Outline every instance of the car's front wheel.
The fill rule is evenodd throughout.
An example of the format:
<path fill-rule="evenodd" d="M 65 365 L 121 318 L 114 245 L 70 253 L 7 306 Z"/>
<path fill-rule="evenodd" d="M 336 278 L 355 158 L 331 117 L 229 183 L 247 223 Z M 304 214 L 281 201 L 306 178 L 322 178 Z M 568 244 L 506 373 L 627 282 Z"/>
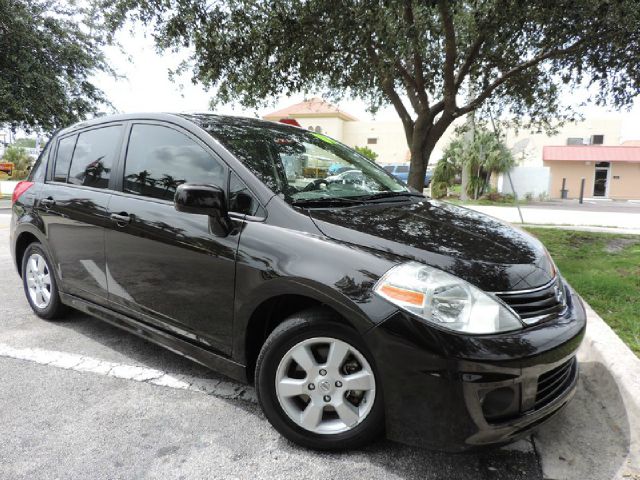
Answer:
<path fill-rule="evenodd" d="M 284 436 L 294 442 L 310 448 L 326 450 L 336 450 L 356 448 L 371 442 L 380 436 L 384 428 L 382 392 L 373 361 L 359 335 L 348 327 L 332 320 L 328 312 L 318 309 L 313 309 L 292 316 L 275 329 L 264 344 L 259 356 L 256 369 L 256 389 L 259 401 L 269 421 Z"/>
<path fill-rule="evenodd" d="M 42 318 L 49 319 L 55 319 L 61 317 L 65 312 L 65 308 L 60 299 L 56 279 L 50 262 L 45 252 L 40 243 L 34 242 L 29 245 L 24 254 L 22 262 L 22 277 L 24 289 L 28 302 L 35 313 Z"/>

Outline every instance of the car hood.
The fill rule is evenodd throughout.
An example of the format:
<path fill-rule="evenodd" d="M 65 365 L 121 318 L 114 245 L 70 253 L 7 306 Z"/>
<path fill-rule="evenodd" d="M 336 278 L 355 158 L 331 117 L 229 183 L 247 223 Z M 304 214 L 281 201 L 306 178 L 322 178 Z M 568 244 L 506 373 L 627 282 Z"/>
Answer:
<path fill-rule="evenodd" d="M 539 241 L 528 234 L 489 216 L 444 202 L 426 200 L 418 203 L 380 203 L 342 209 L 311 209 L 309 214 L 323 234 L 333 239 L 371 249 L 387 254 L 415 260 L 441 269 L 462 278 L 484 290 L 493 292 L 534 288 L 546 284 L 555 277 L 555 268 L 545 249 Z"/>

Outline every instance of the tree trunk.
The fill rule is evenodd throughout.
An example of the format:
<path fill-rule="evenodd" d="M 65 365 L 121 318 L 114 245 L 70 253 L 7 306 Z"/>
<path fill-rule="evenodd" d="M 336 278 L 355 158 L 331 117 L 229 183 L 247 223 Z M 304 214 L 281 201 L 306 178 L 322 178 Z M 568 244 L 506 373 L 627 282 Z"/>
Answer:
<path fill-rule="evenodd" d="M 408 180 L 408 184 L 420 192 L 424 191 L 424 182 L 426 170 L 429 163 L 430 157 L 438 141 L 452 122 L 452 117 L 443 115 L 435 124 L 424 118 L 418 118 L 413 129 L 412 142 L 410 145 L 411 158 L 410 169 Z"/>

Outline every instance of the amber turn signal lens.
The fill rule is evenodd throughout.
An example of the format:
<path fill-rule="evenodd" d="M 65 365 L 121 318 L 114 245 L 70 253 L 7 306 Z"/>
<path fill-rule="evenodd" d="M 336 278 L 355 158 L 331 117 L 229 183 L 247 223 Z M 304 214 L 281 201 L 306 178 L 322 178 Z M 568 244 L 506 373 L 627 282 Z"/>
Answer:
<path fill-rule="evenodd" d="M 407 303 L 418 306 L 422 306 L 424 301 L 424 293 L 406 289 L 401 288 L 385 284 L 379 290 L 388 297 L 402 302 Z"/>

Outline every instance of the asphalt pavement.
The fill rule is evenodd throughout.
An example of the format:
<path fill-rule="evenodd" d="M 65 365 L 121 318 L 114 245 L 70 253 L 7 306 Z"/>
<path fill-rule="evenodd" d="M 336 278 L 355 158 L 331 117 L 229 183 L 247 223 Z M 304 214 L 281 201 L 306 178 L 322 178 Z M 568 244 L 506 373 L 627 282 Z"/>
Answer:
<path fill-rule="evenodd" d="M 77 311 L 61 322 L 42 321 L 30 311 L 8 250 L 8 214 L 0 212 L 0 407 L 0 479 L 226 478 L 411 479 L 475 479 L 612 478 L 621 465 L 619 460 L 628 446 L 623 419 L 610 412 L 597 386 L 604 373 L 586 365 L 575 400 L 536 435 L 508 447 L 455 455 L 413 448 L 382 440 L 360 451 L 341 453 L 320 453 L 300 448 L 281 437 L 268 423 L 257 406 L 252 388 L 236 383 L 172 353 Z M 544 464 L 560 476 L 554 477 L 542 472 Z"/>

